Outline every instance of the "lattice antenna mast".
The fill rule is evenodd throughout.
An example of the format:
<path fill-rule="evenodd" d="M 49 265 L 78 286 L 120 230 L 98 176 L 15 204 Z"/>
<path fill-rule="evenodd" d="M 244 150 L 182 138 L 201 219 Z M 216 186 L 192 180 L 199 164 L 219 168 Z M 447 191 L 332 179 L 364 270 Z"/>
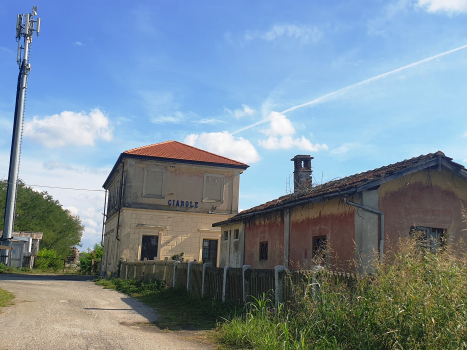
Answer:
<path fill-rule="evenodd" d="M 3 234 L 3 245 L 9 246 L 12 237 L 14 220 L 19 164 L 21 139 L 25 98 L 25 94 L 27 87 L 28 76 L 30 71 L 29 54 L 34 32 L 39 36 L 40 28 L 40 18 L 34 18 L 37 14 L 37 6 L 34 6 L 31 13 L 17 15 L 16 28 L 16 40 L 18 44 L 17 62 L 19 66 L 14 120 L 8 179 Z M 1 255 L 7 255 L 6 251 Z"/>

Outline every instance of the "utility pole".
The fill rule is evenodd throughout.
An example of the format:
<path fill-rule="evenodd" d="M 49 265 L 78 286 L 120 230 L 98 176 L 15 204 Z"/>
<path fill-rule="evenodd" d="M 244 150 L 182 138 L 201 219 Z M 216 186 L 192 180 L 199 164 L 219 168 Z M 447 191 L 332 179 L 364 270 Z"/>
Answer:
<path fill-rule="evenodd" d="M 40 18 L 35 19 L 37 12 L 37 6 L 34 6 L 31 13 L 17 15 L 16 30 L 16 40 L 18 43 L 17 62 L 19 66 L 19 72 L 17 86 L 12 142 L 11 148 L 6 201 L 2 242 L 3 246 L 4 245 L 9 247 L 13 232 L 15 208 L 17 191 L 17 181 L 19 166 L 20 150 L 24 109 L 24 100 L 27 87 L 28 76 L 30 71 L 29 54 L 34 32 L 39 36 L 40 28 Z M 4 250 L 2 255 L 7 255 L 8 251 Z M 8 257 L 5 264 L 10 265 Z"/>

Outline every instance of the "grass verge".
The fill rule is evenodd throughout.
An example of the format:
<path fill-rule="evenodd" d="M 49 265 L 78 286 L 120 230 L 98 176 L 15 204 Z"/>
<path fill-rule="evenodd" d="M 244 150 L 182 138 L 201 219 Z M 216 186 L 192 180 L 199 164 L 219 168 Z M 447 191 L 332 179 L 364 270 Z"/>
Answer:
<path fill-rule="evenodd" d="M 237 305 L 225 303 L 206 298 L 201 298 L 188 293 L 185 289 L 173 288 L 168 288 L 163 284 L 159 282 L 146 283 L 133 280 L 109 279 L 98 279 L 95 283 L 108 289 L 113 289 L 131 296 L 138 299 L 147 305 L 154 308 L 160 315 L 161 319 L 156 321 L 155 325 L 162 329 L 175 330 L 211 330 L 215 328 L 217 324 L 225 319 L 231 319 L 243 313 L 244 309 Z"/>
<path fill-rule="evenodd" d="M 0 312 L 1 314 L 1 309 L 8 306 L 13 305 L 13 304 L 12 300 L 14 299 L 14 295 L 11 293 L 7 291 L 0 288 Z"/>

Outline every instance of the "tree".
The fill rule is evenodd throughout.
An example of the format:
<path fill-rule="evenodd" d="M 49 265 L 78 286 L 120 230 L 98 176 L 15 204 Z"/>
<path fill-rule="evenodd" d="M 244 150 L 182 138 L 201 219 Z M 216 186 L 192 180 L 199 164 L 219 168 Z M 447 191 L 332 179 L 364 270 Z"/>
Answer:
<path fill-rule="evenodd" d="M 60 257 L 67 258 L 71 247 L 79 244 L 84 228 L 79 217 L 72 214 L 67 210 L 62 207 L 58 200 L 54 200 L 52 196 L 45 191 L 38 192 L 27 186 L 20 179 L 17 188 L 17 198 L 14 227 L 14 231 L 24 231 L 43 232 L 43 237 L 40 246 L 57 252 Z M 5 208 L 7 187 L 7 181 L 4 180 L 0 182 L 0 225 L 3 229 Z"/>

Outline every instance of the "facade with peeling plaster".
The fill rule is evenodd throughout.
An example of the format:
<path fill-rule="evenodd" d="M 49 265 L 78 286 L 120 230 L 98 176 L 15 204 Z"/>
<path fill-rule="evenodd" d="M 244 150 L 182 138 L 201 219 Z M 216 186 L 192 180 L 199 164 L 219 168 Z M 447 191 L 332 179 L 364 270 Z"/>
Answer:
<path fill-rule="evenodd" d="M 104 249 L 101 271 L 101 275 L 112 275 L 117 271 L 118 261 L 122 258 L 129 261 L 154 260 L 163 260 L 182 253 L 185 261 L 207 261 L 218 266 L 219 262 L 219 253 L 220 229 L 212 227 L 213 223 L 230 217 L 238 213 L 239 183 L 240 175 L 248 165 L 174 141 L 167 142 L 146 146 L 123 152 L 120 156 L 103 186 L 107 190 L 108 198 L 104 235 Z"/>
<path fill-rule="evenodd" d="M 351 272 L 365 273 L 372 270 L 375 259 L 379 259 L 402 237 L 406 237 L 416 231 L 421 232 L 436 245 L 446 239 L 455 242 L 462 240 L 467 242 L 467 237 L 462 218 L 462 208 L 467 206 L 467 170 L 439 151 L 315 186 L 311 186 L 311 156 L 298 156 L 293 159 L 294 165 L 295 192 L 264 204 L 244 211 L 229 219 L 215 224 L 223 231 L 220 261 L 221 266 L 239 267 L 244 264 L 259 269 L 270 269 L 277 265 L 283 265 L 290 269 L 310 268 L 319 261 L 333 269 Z M 238 230 L 237 239 L 232 239 L 234 230 Z"/>

